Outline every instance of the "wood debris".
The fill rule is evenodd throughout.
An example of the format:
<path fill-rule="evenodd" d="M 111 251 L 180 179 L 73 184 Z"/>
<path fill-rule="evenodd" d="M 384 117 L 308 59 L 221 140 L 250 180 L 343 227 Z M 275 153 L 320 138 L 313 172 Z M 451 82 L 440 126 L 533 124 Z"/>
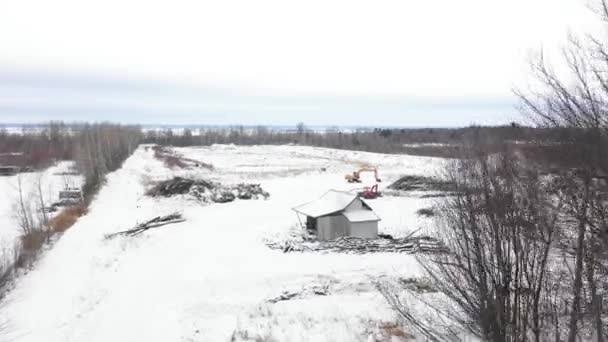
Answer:
<path fill-rule="evenodd" d="M 293 252 L 329 252 L 358 254 L 375 253 L 415 253 L 420 252 L 424 253 L 441 252 L 445 251 L 445 247 L 437 240 L 429 236 L 408 236 L 408 237 L 397 239 L 364 239 L 353 237 L 342 237 L 331 241 L 313 242 L 288 241 L 280 243 L 268 243 L 267 246 L 273 249 L 281 249 L 284 253 Z"/>
<path fill-rule="evenodd" d="M 165 216 L 159 216 L 152 219 L 146 222 L 139 224 L 134 228 L 127 230 L 111 234 L 106 235 L 106 240 L 120 235 L 129 236 L 135 236 L 144 232 L 150 229 L 168 225 L 173 224 L 180 223 L 186 221 L 180 213 L 175 213 Z"/>
<path fill-rule="evenodd" d="M 153 197 L 170 197 L 176 195 L 189 195 L 200 202 L 209 203 L 225 203 L 234 201 L 236 199 L 246 200 L 263 198 L 266 199 L 270 196 L 268 192 L 264 191 L 260 184 L 250 184 L 242 183 L 234 185 L 223 185 L 219 183 L 198 179 L 190 179 L 179 177 L 174 178 L 160 182 L 147 191 L 147 195 Z"/>

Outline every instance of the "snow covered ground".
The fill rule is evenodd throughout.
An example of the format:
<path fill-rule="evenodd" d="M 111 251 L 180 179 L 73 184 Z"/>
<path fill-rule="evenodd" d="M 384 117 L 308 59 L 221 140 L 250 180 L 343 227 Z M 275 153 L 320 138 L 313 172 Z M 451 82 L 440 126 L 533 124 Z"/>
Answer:
<path fill-rule="evenodd" d="M 63 161 L 43 171 L 27 173 L 11 176 L 0 176 L 0 248 L 1 258 L 4 262 L 11 257 L 17 239 L 22 233 L 19 228 L 18 221 L 15 215 L 15 206 L 19 199 L 19 183 L 21 182 L 24 199 L 31 207 L 34 213 L 38 205 L 38 184 L 40 184 L 44 201 L 50 205 L 58 200 L 59 192 L 67 186 L 74 187 L 79 187 L 82 182 L 82 177 L 74 175 L 64 175 L 65 172 L 73 171 L 73 162 L 69 161 Z"/>
<path fill-rule="evenodd" d="M 374 281 L 385 278 L 419 276 L 421 271 L 412 255 L 384 253 L 362 255 L 307 253 L 285 253 L 267 248 L 264 241 L 284 236 L 298 221 L 292 207 L 316 199 L 329 189 L 354 190 L 362 184 L 348 184 L 343 177 L 361 164 L 377 165 L 383 180 L 381 189 L 403 174 L 432 175 L 442 163 L 442 159 L 408 156 L 388 155 L 297 146 L 264 146 L 242 147 L 218 145 L 209 147 L 176 149 L 183 156 L 215 165 L 215 170 L 171 170 L 154 158 L 152 150 L 142 145 L 125 163 L 122 168 L 108 176 L 108 181 L 90 207 L 89 213 L 77 222 L 38 263 L 35 269 L 20 279 L 0 310 L 1 323 L 0 340 L 23 341 L 227 341 L 231 340 L 274 341 L 373 341 L 383 323 L 396 321 L 396 317 L 374 286 Z M 271 194 L 268 200 L 236 201 L 225 204 L 202 205 L 184 196 L 156 199 L 144 196 L 144 190 L 154 181 L 176 176 L 191 175 L 225 183 L 256 182 Z M 381 232 L 401 236 L 429 223 L 415 214 L 418 209 L 428 207 L 433 200 L 411 195 L 407 197 L 384 197 L 369 202 L 382 219 L 379 226 Z M 187 222 L 148 231 L 136 237 L 103 238 L 107 234 L 130 228 L 139 222 L 176 211 L 182 212 Z M 306 289 L 298 298 L 272 304 L 266 301 L 288 291 L 296 291 Z M 315 295 L 314 288 L 327 287 L 328 295 Z M 373 175 L 363 174 L 364 184 L 372 185 Z"/>

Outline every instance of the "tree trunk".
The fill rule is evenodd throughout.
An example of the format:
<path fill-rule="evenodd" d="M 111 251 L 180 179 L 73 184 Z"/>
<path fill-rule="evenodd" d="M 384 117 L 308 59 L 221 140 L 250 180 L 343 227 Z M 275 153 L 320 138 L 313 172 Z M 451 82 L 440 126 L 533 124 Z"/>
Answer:
<path fill-rule="evenodd" d="M 585 220 L 581 217 L 579 220 L 576 254 L 575 276 L 574 283 L 572 308 L 570 316 L 569 329 L 568 342 L 576 342 L 578 322 L 580 314 L 580 300 L 582 289 L 583 265 L 585 232 L 586 228 Z"/>

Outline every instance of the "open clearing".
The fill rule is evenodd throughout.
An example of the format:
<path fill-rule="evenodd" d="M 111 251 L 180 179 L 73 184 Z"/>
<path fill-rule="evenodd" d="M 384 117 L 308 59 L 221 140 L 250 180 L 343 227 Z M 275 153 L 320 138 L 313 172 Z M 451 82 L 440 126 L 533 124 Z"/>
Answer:
<path fill-rule="evenodd" d="M 121 169 L 111 174 L 89 210 L 39 261 L 34 270 L 23 276 L 5 301 L 2 312 L 3 338 L 13 341 L 227 341 L 232 340 L 325 341 L 367 341 L 377 335 L 383 324 L 395 322 L 396 316 L 373 285 L 376 280 L 394 277 L 412 278 L 421 274 L 412 254 L 380 253 L 359 255 L 324 253 L 285 253 L 267 248 L 265 241 L 282 239 L 298 221 L 292 207 L 316 199 L 329 189 L 352 190 L 373 183 L 372 174 L 363 175 L 363 184 L 348 184 L 343 177 L 363 163 L 377 165 L 383 180 L 380 191 L 402 174 L 431 176 L 442 163 L 442 159 L 396 155 L 388 155 L 297 146 L 241 146 L 215 145 L 210 147 L 175 149 L 183 156 L 212 164 L 214 169 L 171 169 L 155 158 L 151 148 L 142 145 L 125 163 Z M 237 200 L 232 203 L 203 205 L 190 197 L 152 198 L 143 195 L 153 181 L 168 179 L 175 176 L 198 177 L 227 184 L 258 183 L 271 194 L 268 200 Z M 402 197 L 385 196 L 369 202 L 381 219 L 379 231 L 399 237 L 429 223 L 428 219 L 416 214 L 418 210 L 429 206 L 434 200 L 411 193 Z M 128 229 L 151 218 L 181 212 L 186 222 L 151 230 L 136 236 L 105 239 L 105 235 Z M 288 300 L 272 301 L 287 292 L 301 293 Z"/>

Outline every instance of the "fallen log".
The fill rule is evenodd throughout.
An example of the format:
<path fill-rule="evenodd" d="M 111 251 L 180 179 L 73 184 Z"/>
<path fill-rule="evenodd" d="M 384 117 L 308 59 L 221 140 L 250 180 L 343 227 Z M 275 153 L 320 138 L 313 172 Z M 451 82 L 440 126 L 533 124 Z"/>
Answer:
<path fill-rule="evenodd" d="M 134 236 L 142 233 L 150 229 L 168 225 L 180 223 L 186 221 L 180 213 L 175 213 L 165 216 L 159 216 L 138 225 L 134 228 L 128 230 L 122 231 L 116 233 L 108 234 L 104 238 L 109 239 L 119 235 Z"/>

